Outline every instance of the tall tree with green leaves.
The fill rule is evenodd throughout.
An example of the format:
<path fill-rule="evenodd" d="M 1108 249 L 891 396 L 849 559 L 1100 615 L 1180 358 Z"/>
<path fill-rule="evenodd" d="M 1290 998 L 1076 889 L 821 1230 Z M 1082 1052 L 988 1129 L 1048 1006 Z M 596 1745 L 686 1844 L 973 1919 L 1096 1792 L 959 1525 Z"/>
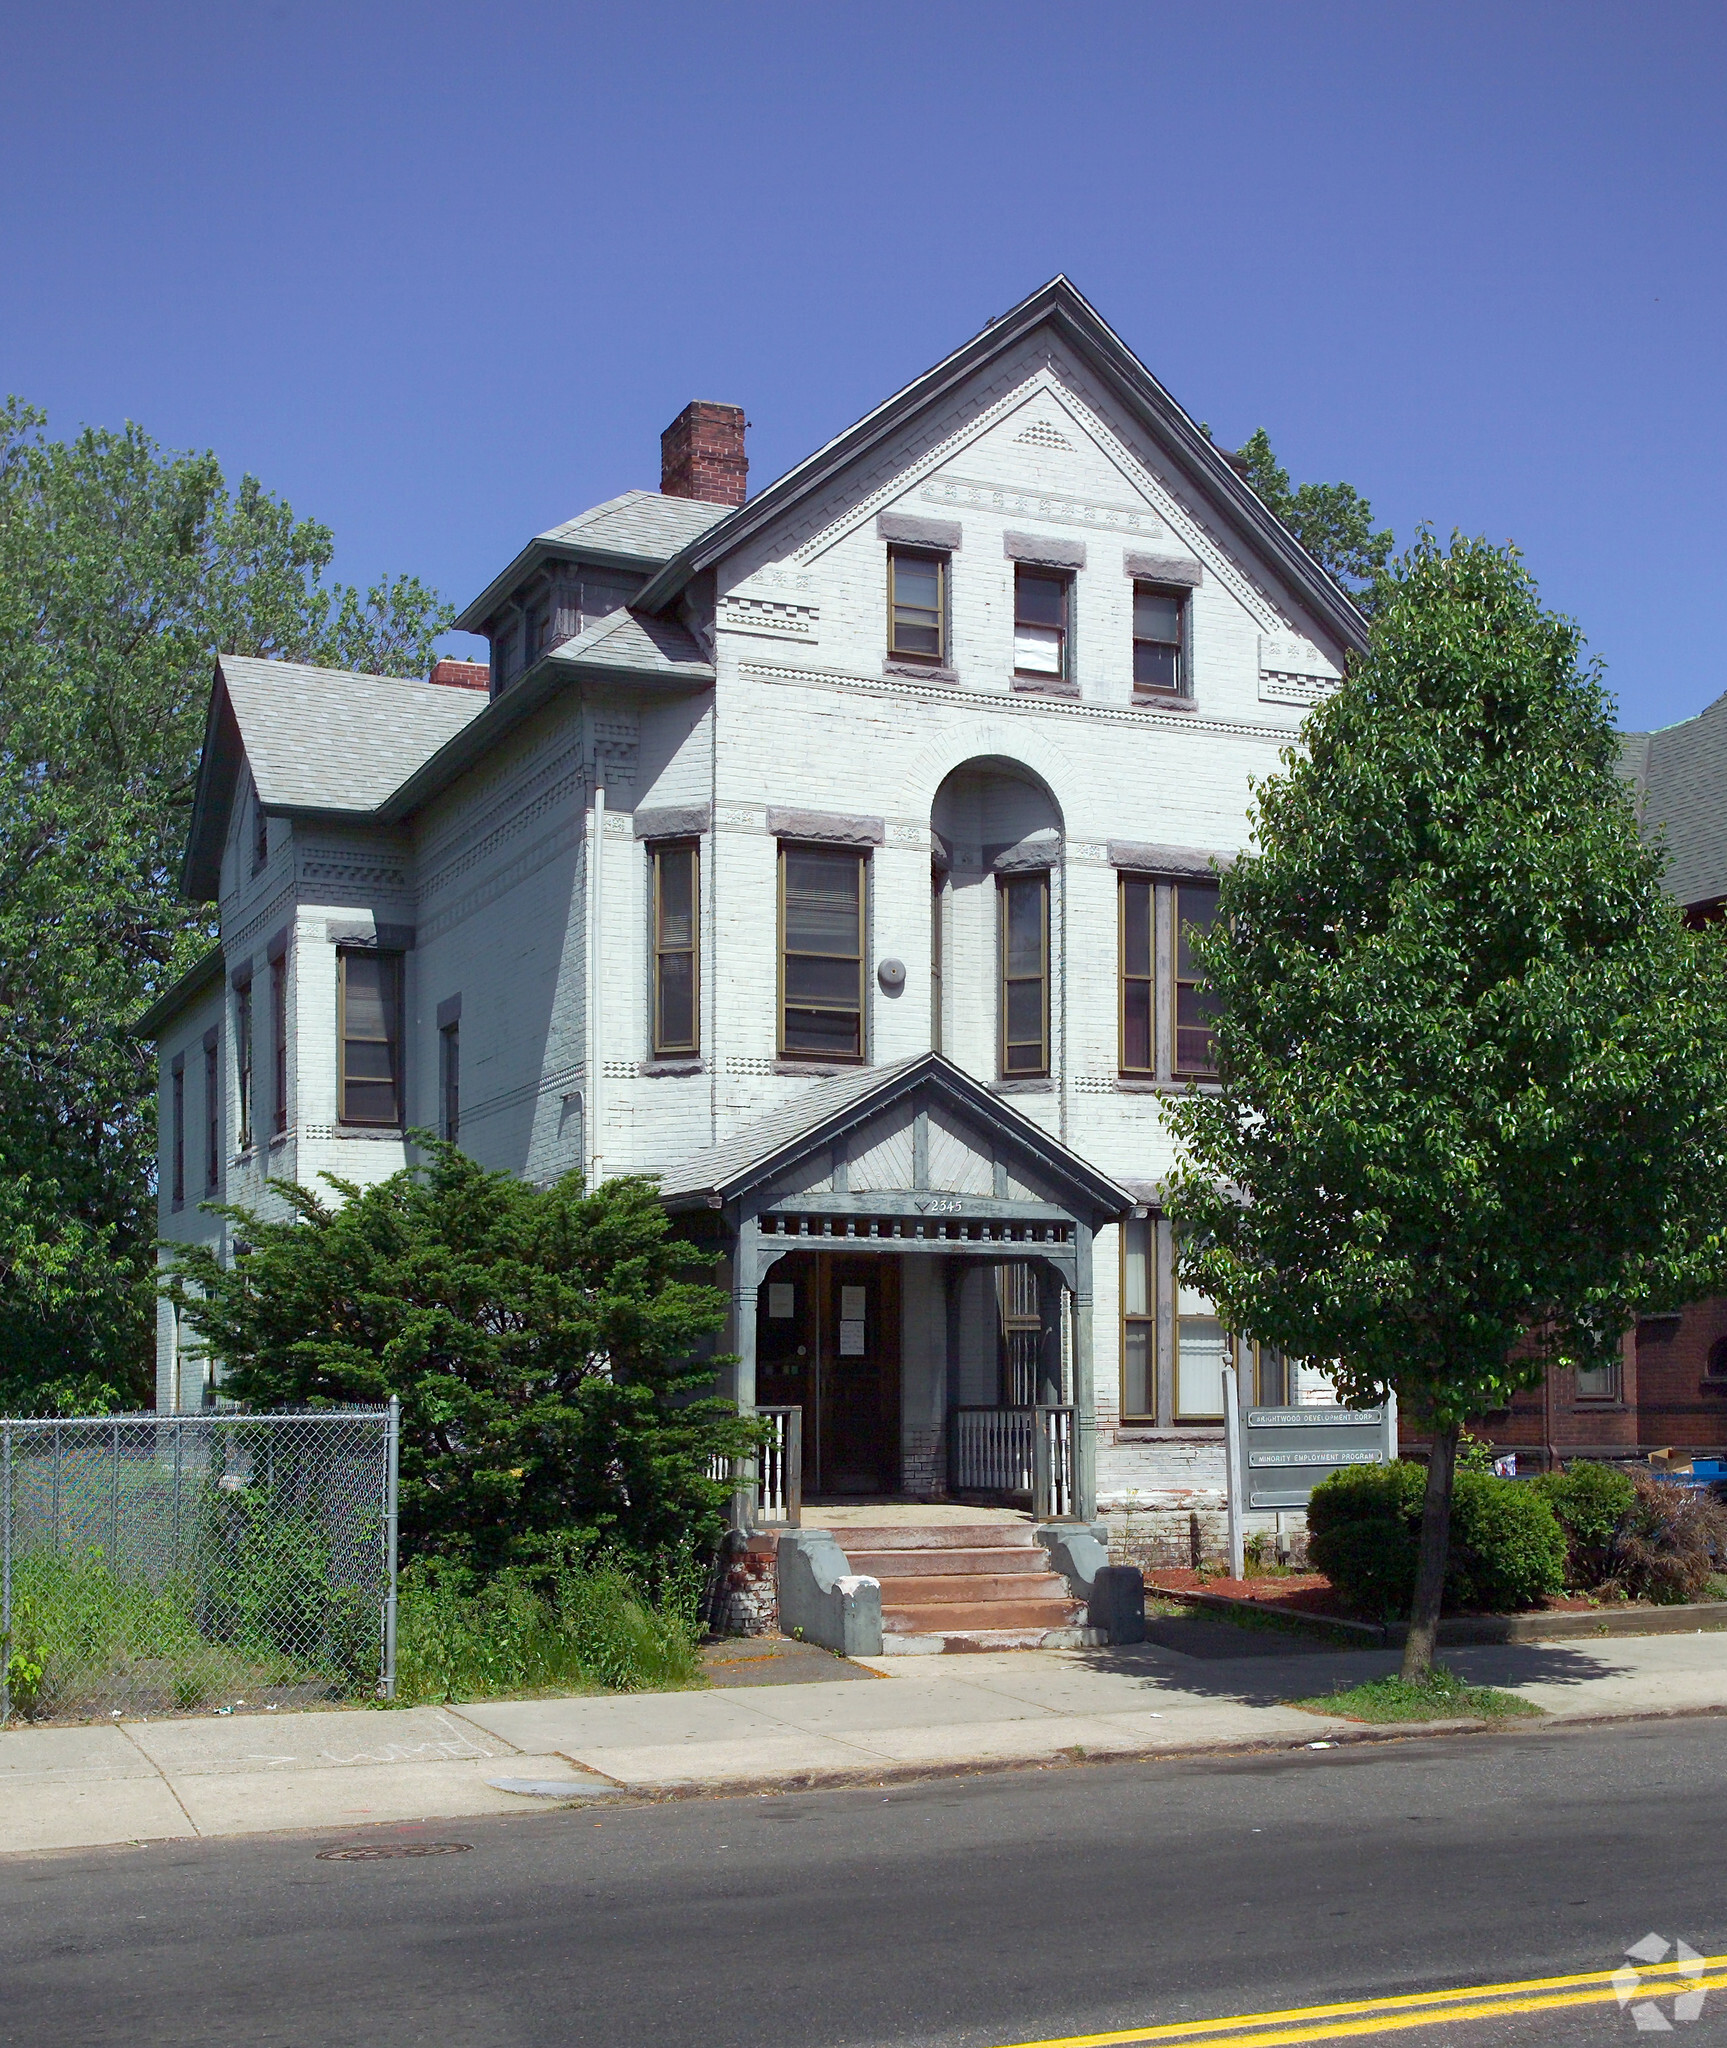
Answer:
<path fill-rule="evenodd" d="M 34 1411 L 138 1405 L 150 1398 L 154 1311 L 154 1079 L 150 1049 L 128 1040 L 127 1025 L 212 938 L 202 911 L 179 899 L 177 883 L 215 654 L 228 651 L 423 675 L 450 609 L 412 576 L 360 591 L 327 580 L 334 544 L 330 529 L 295 514 L 250 476 L 231 492 L 213 455 L 164 451 L 139 428 L 85 430 L 68 442 L 49 439 L 42 413 L 15 399 L 0 408 L 0 1411 Z"/>
<path fill-rule="evenodd" d="M 1393 545 L 1392 529 L 1373 529 L 1371 503 L 1348 483 L 1292 485 L 1290 475 L 1277 461 L 1265 428 L 1258 428 L 1229 459 L 1262 500 L 1324 568 L 1369 607 L 1375 599 L 1375 586 L 1387 567 Z"/>
<path fill-rule="evenodd" d="M 729 1485 L 710 1476 L 711 1461 L 749 1454 L 761 1427 L 709 1393 L 715 1362 L 698 1354 L 725 1322 L 726 1296 L 691 1272 L 693 1249 L 674 1237 L 652 1181 L 620 1177 L 587 1194 L 577 1173 L 544 1188 L 477 1165 L 456 1147 L 417 1133 L 425 1162 L 365 1189 L 326 1175 L 337 1200 L 292 1182 L 272 1182 L 283 1208 L 271 1217 L 228 1206 L 241 1249 L 229 1264 L 207 1245 L 181 1250 L 169 1289 L 190 1326 L 223 1364 L 223 1391 L 260 1408 L 402 1401 L 401 1529 L 408 1554 L 441 1558 L 476 1570 L 556 1568 L 599 1546 L 648 1558 L 692 1540 L 711 1548 L 722 1536 Z"/>
<path fill-rule="evenodd" d="M 1430 1668 L 1444 1575 L 1455 1453 L 1462 1422 L 1539 1380 L 1550 1361 L 1610 1362 L 1634 1316 L 1720 1285 L 1727 1220 L 1727 950 L 1716 933 L 1690 933 L 1660 886 L 1663 854 L 1642 842 L 1617 762 L 1610 706 L 1573 623 L 1545 611 L 1515 550 L 1426 536 L 1387 574 L 1368 649 L 1255 797 L 1255 850 L 1222 877 L 1218 920 L 1202 951 L 1218 1019 L 1219 1086 L 1185 1095 L 1168 1116 L 1184 1154 L 1169 1196 L 1184 1269 L 1240 1334 L 1337 1367 L 1341 1395 L 1360 1403 L 1395 1388 L 1405 1416 L 1433 1434 L 1405 1675 Z"/>

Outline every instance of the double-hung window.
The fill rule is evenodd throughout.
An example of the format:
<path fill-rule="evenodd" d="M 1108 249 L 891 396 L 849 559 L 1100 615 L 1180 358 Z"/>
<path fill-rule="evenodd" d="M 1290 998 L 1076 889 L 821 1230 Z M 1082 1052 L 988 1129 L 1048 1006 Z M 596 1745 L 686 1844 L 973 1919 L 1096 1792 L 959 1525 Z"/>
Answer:
<path fill-rule="evenodd" d="M 935 668 L 947 664 L 947 558 L 939 554 L 891 548 L 888 553 L 888 649 L 891 659 L 927 664 Z"/>
<path fill-rule="evenodd" d="M 1122 1307 L 1122 1418 L 1124 1422 L 1156 1422 L 1156 1223 L 1150 1216 L 1135 1216 L 1122 1223 L 1121 1303 Z"/>
<path fill-rule="evenodd" d="M 170 1166 L 171 1200 L 174 1207 L 179 1208 L 185 1200 L 185 1086 L 184 1055 L 177 1055 L 172 1062 L 170 1084 Z"/>
<path fill-rule="evenodd" d="M 343 948 L 339 953 L 340 1122 L 347 1124 L 399 1127 L 402 1119 L 401 1054 L 402 1024 L 402 955 L 395 952 Z"/>
<path fill-rule="evenodd" d="M 1193 941 L 1215 923 L 1219 896 L 1215 886 L 1182 883 L 1171 889 L 1173 950 L 1174 1072 L 1179 1078 L 1205 1078 L 1216 1072 L 1215 1025 L 1220 1003 L 1206 983 Z"/>
<path fill-rule="evenodd" d="M 440 1136 L 449 1144 L 459 1143 L 460 1120 L 460 1019 L 441 1026 L 439 1033 Z"/>
<path fill-rule="evenodd" d="M 653 891 L 653 1016 L 652 1049 L 654 1056 L 693 1055 L 699 1052 L 699 851 L 695 842 L 655 846 L 651 852 Z"/>
<path fill-rule="evenodd" d="M 1049 1073 L 1049 876 L 1044 871 L 1001 878 L 998 884 L 999 909 L 1001 1074 L 1005 1079 L 1042 1077 Z"/>
<path fill-rule="evenodd" d="M 855 1061 L 863 1059 L 864 980 L 863 974 L 867 862 L 862 852 L 784 844 L 780 848 L 780 1053 L 786 1057 Z"/>
<path fill-rule="evenodd" d="M 1014 663 L 1016 677 L 1039 681 L 1066 681 L 1069 676 L 1069 621 L 1071 577 L 1059 571 L 1020 564 L 1015 568 Z"/>
<path fill-rule="evenodd" d="M 1187 695 L 1184 654 L 1185 596 L 1179 592 L 1136 581 L 1133 599 L 1133 677 L 1135 698 Z"/>
<path fill-rule="evenodd" d="M 234 992 L 234 1028 L 237 1094 L 237 1150 L 242 1153 L 249 1151 L 253 1143 L 253 1015 L 251 982 L 249 978 L 236 984 Z"/>
<path fill-rule="evenodd" d="M 1610 1362 L 1591 1366 L 1579 1366 L 1576 1371 L 1576 1394 L 1580 1401 L 1603 1402 L 1616 1400 L 1618 1392 L 1618 1370 L 1616 1364 Z"/>
<path fill-rule="evenodd" d="M 288 1127 L 288 1032 L 287 1009 L 287 957 L 285 952 L 276 954 L 270 961 L 270 989 L 272 1068 L 272 1127 L 275 1134 L 284 1134 Z"/>
<path fill-rule="evenodd" d="M 219 1043 L 214 1032 L 207 1036 L 204 1049 L 205 1177 L 205 1193 L 212 1193 L 217 1189 L 221 1170 L 220 1142 L 221 1120 Z"/>
<path fill-rule="evenodd" d="M 1175 1418 L 1177 1422 L 1216 1422 L 1224 1419 L 1224 1392 L 1223 1369 L 1227 1355 L 1227 1334 L 1212 1302 L 1184 1283 L 1178 1283 L 1175 1325 Z"/>
<path fill-rule="evenodd" d="M 1152 1077 L 1156 1070 L 1155 1009 L 1155 883 L 1149 879 L 1125 874 L 1119 880 L 1119 1071 L 1125 1075 Z"/>

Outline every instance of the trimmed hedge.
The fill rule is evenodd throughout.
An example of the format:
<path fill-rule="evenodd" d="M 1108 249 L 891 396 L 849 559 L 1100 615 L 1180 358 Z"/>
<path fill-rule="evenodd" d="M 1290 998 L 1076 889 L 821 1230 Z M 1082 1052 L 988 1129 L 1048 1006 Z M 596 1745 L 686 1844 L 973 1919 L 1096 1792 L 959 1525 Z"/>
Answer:
<path fill-rule="evenodd" d="M 1405 1614 L 1413 1598 L 1426 1479 L 1425 1466 L 1401 1460 L 1382 1466 L 1347 1468 L 1315 1489 L 1308 1508 L 1309 1555 L 1349 1608 L 1379 1618 Z M 1455 1479 L 1444 1604 L 1445 1610 L 1505 1611 L 1526 1607 L 1564 1588 L 1567 1539 L 1548 1501 L 1529 1484 L 1461 1471 Z"/>

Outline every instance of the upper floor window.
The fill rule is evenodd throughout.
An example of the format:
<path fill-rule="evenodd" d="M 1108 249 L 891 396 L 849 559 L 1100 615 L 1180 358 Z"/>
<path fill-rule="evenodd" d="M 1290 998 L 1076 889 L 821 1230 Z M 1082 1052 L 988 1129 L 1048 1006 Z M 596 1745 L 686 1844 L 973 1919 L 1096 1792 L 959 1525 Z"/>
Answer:
<path fill-rule="evenodd" d="M 270 961 L 270 990 L 272 1069 L 272 1128 L 275 1135 L 285 1133 L 288 1127 L 287 1077 L 288 1073 L 287 972 L 286 953 L 278 953 Z"/>
<path fill-rule="evenodd" d="M 1014 668 L 1018 676 L 1043 680 L 1066 680 L 1069 674 L 1069 609 L 1071 578 L 1060 572 L 1021 564 L 1015 570 Z"/>
<path fill-rule="evenodd" d="M 502 690 L 512 678 L 517 668 L 518 631 L 513 621 L 494 634 L 491 645 L 491 679 L 493 695 Z"/>
<path fill-rule="evenodd" d="M 1616 1364 L 1609 1362 L 1603 1365 L 1579 1366 L 1576 1371 L 1576 1392 L 1578 1400 L 1599 1401 L 1614 1401 L 1618 1393 L 1618 1373 Z"/>
<path fill-rule="evenodd" d="M 253 802 L 253 832 L 252 863 L 254 875 L 267 864 L 269 850 L 269 830 L 267 814 L 254 791 Z"/>
<path fill-rule="evenodd" d="M 207 1193 L 215 1191 L 220 1180 L 221 1164 L 221 1121 L 219 1044 L 212 1033 L 206 1041 L 204 1050 L 205 1126 L 205 1188 Z"/>
<path fill-rule="evenodd" d="M 891 658 L 942 666 L 947 662 L 947 560 L 943 555 L 889 548 L 888 557 L 889 654 Z"/>
<path fill-rule="evenodd" d="M 945 878 L 941 869 L 932 867 L 931 878 L 930 977 L 930 1049 L 939 1052 L 943 1050 L 944 968 L 945 937 L 944 932 Z"/>
<path fill-rule="evenodd" d="M 528 605 L 524 614 L 522 634 L 522 665 L 524 669 L 531 666 L 546 647 L 550 617 L 550 600 L 548 595 L 542 595 Z"/>
<path fill-rule="evenodd" d="M 402 1115 L 401 1060 L 402 960 L 400 953 L 344 948 L 338 953 L 338 1026 L 340 1046 L 339 1118 L 342 1123 L 382 1126 L 399 1126 Z"/>
<path fill-rule="evenodd" d="M 439 1079 L 440 1101 L 439 1134 L 450 1145 L 459 1142 L 460 1120 L 460 1027 L 458 1019 L 445 1025 L 439 1031 Z"/>
<path fill-rule="evenodd" d="M 1193 941 L 1216 922 L 1219 894 L 1215 886 L 1182 883 L 1171 889 L 1173 946 L 1174 1072 L 1181 1078 L 1208 1077 L 1216 1072 L 1215 1025 L 1220 1003 L 1206 983 Z"/>
<path fill-rule="evenodd" d="M 655 1056 L 698 1053 L 699 1047 L 699 850 L 695 843 L 656 846 L 651 853 L 653 884 L 653 1015 L 652 1050 Z"/>
<path fill-rule="evenodd" d="M 780 1050 L 785 1056 L 853 1061 L 863 1058 L 863 975 L 866 886 L 866 857 L 857 851 L 782 845 L 780 851 Z"/>
<path fill-rule="evenodd" d="M 1041 872 L 1004 878 L 998 883 L 1000 935 L 1000 1008 L 1001 1070 L 1004 1078 L 1037 1078 L 1049 1073 L 1049 876 Z"/>
<path fill-rule="evenodd" d="M 1133 676 L 1135 696 L 1187 695 L 1184 655 L 1184 628 L 1186 600 L 1183 594 L 1136 581 L 1133 600 Z"/>
<path fill-rule="evenodd" d="M 178 1207 L 183 1204 L 185 1197 L 185 1089 L 184 1056 L 180 1054 L 172 1062 L 170 1084 L 170 1180 L 172 1205 Z"/>
<path fill-rule="evenodd" d="M 250 1150 L 253 1143 L 253 1014 L 251 981 L 247 979 L 234 985 L 234 1029 L 237 1093 L 237 1148 L 241 1153 Z"/>
<path fill-rule="evenodd" d="M 1155 885 L 1152 880 L 1124 874 L 1119 880 L 1119 959 L 1120 963 L 1119 1070 L 1125 1074 L 1152 1076 L 1156 1071 L 1154 990 L 1155 980 Z"/>

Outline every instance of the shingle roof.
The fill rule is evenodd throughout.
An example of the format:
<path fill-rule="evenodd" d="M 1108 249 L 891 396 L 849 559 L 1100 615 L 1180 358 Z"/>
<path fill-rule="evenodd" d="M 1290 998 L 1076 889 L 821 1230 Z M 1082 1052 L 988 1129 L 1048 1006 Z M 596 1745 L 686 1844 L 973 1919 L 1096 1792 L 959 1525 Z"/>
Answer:
<path fill-rule="evenodd" d="M 558 664 L 705 683 L 712 683 L 715 671 L 690 632 L 673 620 L 639 616 L 625 609 L 605 615 L 582 633 L 549 650 L 549 658 Z"/>
<path fill-rule="evenodd" d="M 593 507 L 535 537 L 541 541 L 586 546 L 612 553 L 667 560 L 726 514 L 729 506 L 633 489 Z"/>
<path fill-rule="evenodd" d="M 885 1066 L 868 1067 L 808 1086 L 717 1145 L 700 1152 L 666 1174 L 660 1185 L 663 1199 L 721 1192 L 833 1117 L 885 1087 L 917 1062 L 915 1057 Z"/>
<path fill-rule="evenodd" d="M 1689 720 L 1645 735 L 1626 735 L 1622 750 L 1622 768 L 1641 789 L 1640 816 L 1647 836 L 1664 827 L 1669 864 L 1664 883 L 1672 896 L 1683 905 L 1701 905 L 1727 898 L 1727 697 L 1722 697 Z"/>
<path fill-rule="evenodd" d="M 261 801 L 267 809 L 372 812 L 423 763 L 485 708 L 486 696 L 473 690 L 282 662 L 223 655 L 218 664 Z"/>
<path fill-rule="evenodd" d="M 1133 1206 L 1133 1196 L 1095 1166 L 1065 1146 L 939 1053 L 928 1052 L 882 1066 L 864 1068 L 812 1085 L 662 1176 L 661 1197 L 673 1207 L 726 1199 L 770 1178 L 814 1142 L 863 1122 L 893 1101 L 911 1098 L 948 1102 L 996 1133 L 997 1143 L 1036 1161 L 1041 1173 L 1105 1215 L 1121 1215 Z"/>

